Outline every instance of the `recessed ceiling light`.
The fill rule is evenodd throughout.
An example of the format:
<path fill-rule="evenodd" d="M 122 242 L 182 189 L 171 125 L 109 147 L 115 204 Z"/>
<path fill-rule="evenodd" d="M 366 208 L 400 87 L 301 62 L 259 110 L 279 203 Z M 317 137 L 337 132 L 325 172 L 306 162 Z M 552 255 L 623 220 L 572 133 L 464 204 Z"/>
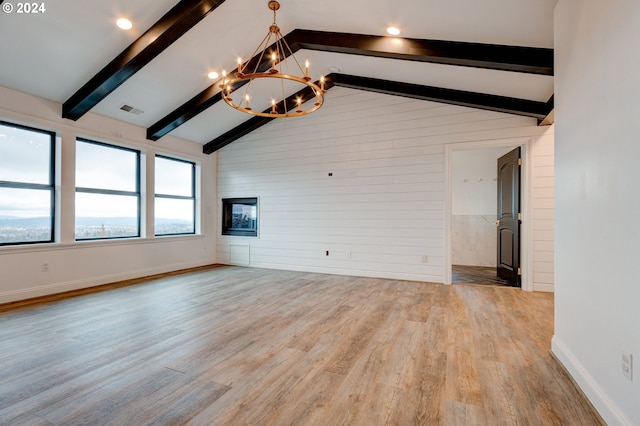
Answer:
<path fill-rule="evenodd" d="M 396 27 L 391 26 L 387 28 L 387 33 L 391 35 L 396 36 L 400 34 L 400 30 Z"/>
<path fill-rule="evenodd" d="M 219 76 L 218 72 L 212 71 L 208 73 L 208 78 L 213 80 L 218 78 Z"/>
<path fill-rule="evenodd" d="M 122 29 L 124 30 L 128 30 L 132 28 L 132 23 L 129 19 L 125 18 L 119 18 L 116 22 L 117 26 Z"/>

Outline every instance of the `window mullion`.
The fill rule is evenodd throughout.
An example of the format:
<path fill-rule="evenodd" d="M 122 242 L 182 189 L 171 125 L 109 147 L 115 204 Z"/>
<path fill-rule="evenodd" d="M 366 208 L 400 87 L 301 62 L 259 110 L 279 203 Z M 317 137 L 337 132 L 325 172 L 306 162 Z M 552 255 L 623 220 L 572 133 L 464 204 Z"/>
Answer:
<path fill-rule="evenodd" d="M 196 198 L 192 196 L 184 196 L 165 194 L 155 194 L 155 197 L 159 198 L 172 199 L 189 200 L 193 200 Z"/>
<path fill-rule="evenodd" d="M 30 189 L 49 190 L 53 190 L 53 185 L 41 184 L 28 183 L 20 182 L 4 181 L 0 181 L 0 187 L 20 189 Z"/>
<path fill-rule="evenodd" d="M 140 194 L 139 192 L 127 191 L 100 189 L 92 188 L 76 187 L 76 192 L 89 193 L 98 194 L 111 195 L 134 196 L 139 196 Z"/>

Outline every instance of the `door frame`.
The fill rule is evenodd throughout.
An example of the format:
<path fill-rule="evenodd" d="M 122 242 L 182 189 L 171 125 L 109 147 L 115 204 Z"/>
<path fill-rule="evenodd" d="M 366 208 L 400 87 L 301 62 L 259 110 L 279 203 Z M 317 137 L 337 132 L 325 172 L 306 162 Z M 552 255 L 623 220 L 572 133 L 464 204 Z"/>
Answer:
<path fill-rule="evenodd" d="M 445 184 L 444 263 L 444 284 L 452 284 L 452 251 L 451 236 L 453 185 L 452 178 L 453 168 L 452 159 L 454 151 L 466 151 L 493 148 L 521 148 L 521 156 L 523 163 L 520 180 L 521 192 L 521 209 L 522 217 L 520 241 L 520 264 L 522 269 L 521 282 L 521 290 L 526 291 L 533 291 L 533 278 L 532 274 L 533 258 L 533 249 L 532 245 L 533 225 L 530 200 L 531 194 L 531 165 L 529 160 L 533 138 L 529 137 L 510 138 L 457 143 L 445 144 Z"/>

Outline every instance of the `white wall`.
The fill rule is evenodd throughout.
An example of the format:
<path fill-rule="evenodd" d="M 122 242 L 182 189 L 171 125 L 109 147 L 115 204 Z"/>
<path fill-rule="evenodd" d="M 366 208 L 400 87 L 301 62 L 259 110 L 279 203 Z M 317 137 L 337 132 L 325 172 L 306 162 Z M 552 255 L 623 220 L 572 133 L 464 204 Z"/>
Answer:
<path fill-rule="evenodd" d="M 496 215 L 497 209 L 497 159 L 512 149 L 510 148 L 488 148 L 475 150 L 455 151 L 452 155 L 452 215 Z"/>
<path fill-rule="evenodd" d="M 18 300 L 180 269 L 210 264 L 215 262 L 215 174 L 216 156 L 203 156 L 201 145 L 168 136 L 157 142 L 146 141 L 145 129 L 89 113 L 76 122 L 61 118 L 61 104 L 0 87 L 0 120 L 56 131 L 58 135 L 57 145 L 61 146 L 61 175 L 57 187 L 60 204 L 57 242 L 53 244 L 42 244 L 0 247 L 0 303 Z M 77 136 L 140 149 L 145 157 L 147 187 L 143 189 L 147 207 L 142 232 L 148 237 L 121 240 L 74 242 L 75 140 Z M 153 238 L 153 159 L 156 152 L 195 161 L 200 165 L 202 189 L 202 232 L 200 235 Z M 43 262 L 49 263 L 49 272 L 42 272 Z"/>
<path fill-rule="evenodd" d="M 444 282 L 445 194 L 445 144 L 506 140 L 518 145 L 523 140 L 535 142 L 554 137 L 549 128 L 537 127 L 534 119 L 371 93 L 343 88 L 335 88 L 327 93 L 325 106 L 313 114 L 297 119 L 276 120 L 219 151 L 218 162 L 218 198 L 258 196 L 260 205 L 259 238 L 219 236 L 217 249 L 218 262 L 230 263 L 230 245 L 248 246 L 248 256 L 239 254 L 240 247 L 233 247 L 234 253 L 252 266 L 440 282 Z"/>
<path fill-rule="evenodd" d="M 495 267 L 497 263 L 497 234 L 495 222 L 497 215 L 497 159 L 512 149 L 510 148 L 488 148 L 472 150 L 456 151 L 452 152 L 452 190 L 451 231 L 452 265 L 463 265 Z"/>
<path fill-rule="evenodd" d="M 637 267 L 639 257 L 640 223 L 637 219 L 640 208 L 640 181 L 638 123 L 640 112 L 640 57 L 637 44 L 640 39 L 640 3 L 636 0 L 560 0 L 555 13 L 556 139 L 556 263 L 555 332 L 552 349 L 609 424 L 640 424 L 640 286 Z M 635 355 L 636 371 L 632 382 L 623 376 L 621 368 L 621 352 L 625 347 Z"/>

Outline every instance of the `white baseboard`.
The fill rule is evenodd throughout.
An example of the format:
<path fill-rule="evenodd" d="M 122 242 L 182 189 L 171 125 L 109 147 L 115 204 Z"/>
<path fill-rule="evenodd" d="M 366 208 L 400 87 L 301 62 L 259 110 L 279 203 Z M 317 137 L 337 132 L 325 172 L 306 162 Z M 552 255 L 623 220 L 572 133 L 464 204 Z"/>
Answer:
<path fill-rule="evenodd" d="M 7 303 L 39 297 L 51 295 L 64 292 L 88 288 L 117 282 L 130 279 L 134 279 L 163 273 L 209 265 L 211 262 L 187 262 L 178 264 L 162 265 L 156 267 L 94 277 L 83 279 L 52 284 L 0 293 L 0 304 Z"/>
<path fill-rule="evenodd" d="M 546 292 L 554 292 L 554 285 L 552 284 L 548 284 L 534 283 L 533 286 L 533 291 Z"/>
<path fill-rule="evenodd" d="M 633 426 L 634 424 L 618 407 L 568 348 L 554 335 L 552 339 L 552 343 L 551 352 L 564 367 L 604 420 L 608 424 L 615 425 Z"/>

